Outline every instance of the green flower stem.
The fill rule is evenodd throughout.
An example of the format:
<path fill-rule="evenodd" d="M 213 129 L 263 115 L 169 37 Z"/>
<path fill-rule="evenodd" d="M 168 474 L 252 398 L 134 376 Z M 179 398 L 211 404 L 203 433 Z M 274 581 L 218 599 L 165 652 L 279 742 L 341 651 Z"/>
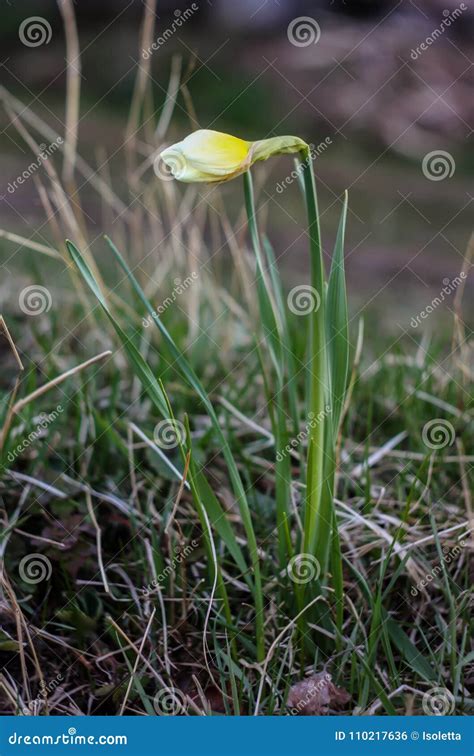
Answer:
<path fill-rule="evenodd" d="M 272 400 L 275 408 L 273 427 L 277 452 L 284 450 L 288 442 L 288 436 L 286 426 L 286 413 L 283 405 L 285 390 L 285 363 L 284 350 L 281 340 L 281 321 L 273 298 L 270 284 L 265 273 L 257 223 L 251 172 L 245 172 L 244 177 L 244 191 L 246 208 L 251 239 L 256 259 L 257 288 L 262 327 L 275 369 L 277 390 Z M 289 504 L 290 499 L 291 473 L 289 454 L 276 454 L 275 468 L 276 480 L 276 498 L 278 549 L 280 569 L 285 570 L 293 551 L 291 540 Z"/>
<path fill-rule="evenodd" d="M 308 362 L 310 377 L 310 393 L 309 412 L 317 421 L 309 424 L 310 429 L 308 449 L 307 487 L 304 523 L 303 552 L 315 555 L 316 541 L 320 542 L 325 540 L 322 528 L 326 530 L 326 539 L 329 540 L 331 523 L 321 521 L 320 512 L 324 481 L 324 451 L 326 419 L 326 406 L 329 399 L 327 351 L 325 321 L 325 279 L 316 190 L 311 157 L 309 148 L 302 151 L 302 167 L 308 223 L 308 231 L 310 242 L 311 284 L 318 294 L 320 302 L 319 306 L 312 314 L 310 330 L 310 351 Z"/>
<path fill-rule="evenodd" d="M 336 469 L 336 461 L 334 444 L 331 425 L 331 418 L 329 417 L 326 424 L 326 431 L 323 468 L 324 472 L 322 484 L 321 498 L 318 510 L 317 517 L 314 552 L 319 562 L 322 576 L 326 575 L 331 542 L 331 534 L 333 522 L 333 509 L 334 489 Z"/>

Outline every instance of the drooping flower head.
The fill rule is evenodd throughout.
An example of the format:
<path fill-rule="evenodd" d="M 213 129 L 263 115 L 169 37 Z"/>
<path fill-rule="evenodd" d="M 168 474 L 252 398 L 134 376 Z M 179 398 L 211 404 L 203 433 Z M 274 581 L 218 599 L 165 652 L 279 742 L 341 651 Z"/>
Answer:
<path fill-rule="evenodd" d="M 309 147 L 302 139 L 292 136 L 275 137 L 251 142 L 220 132 L 204 129 L 195 131 L 180 142 L 165 149 L 160 156 L 175 178 L 184 182 L 220 182 L 229 180 L 247 171 L 255 162 L 267 159 L 275 155 L 306 151 Z"/>

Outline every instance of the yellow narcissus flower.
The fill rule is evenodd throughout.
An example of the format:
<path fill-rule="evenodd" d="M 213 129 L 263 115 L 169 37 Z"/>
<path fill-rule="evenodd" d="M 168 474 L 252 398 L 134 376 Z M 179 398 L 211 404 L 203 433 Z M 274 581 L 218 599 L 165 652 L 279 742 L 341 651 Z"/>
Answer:
<path fill-rule="evenodd" d="M 308 145 L 300 138 L 292 136 L 282 136 L 250 142 L 231 135 L 211 130 L 202 129 L 194 132 L 181 141 L 163 151 L 160 156 L 175 178 L 184 182 L 217 182 L 229 180 L 245 172 L 256 162 L 279 154 L 300 152 L 308 149 Z"/>

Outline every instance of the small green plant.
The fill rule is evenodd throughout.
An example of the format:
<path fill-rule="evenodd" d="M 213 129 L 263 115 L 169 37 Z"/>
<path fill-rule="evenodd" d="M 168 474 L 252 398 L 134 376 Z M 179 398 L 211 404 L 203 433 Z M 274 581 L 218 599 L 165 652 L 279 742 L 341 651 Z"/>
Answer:
<path fill-rule="evenodd" d="M 224 181 L 243 174 L 245 202 L 252 244 L 256 260 L 256 281 L 262 330 L 271 360 L 271 370 L 263 363 L 262 368 L 269 378 L 269 399 L 275 442 L 276 500 L 276 526 L 278 534 L 278 560 L 283 580 L 293 580 L 301 639 L 305 636 L 304 612 L 321 596 L 322 587 L 328 584 L 330 575 L 336 601 L 336 617 L 342 617 L 342 569 L 333 499 L 336 464 L 336 447 L 346 392 L 349 356 L 348 328 L 343 246 L 347 207 L 347 197 L 344 202 L 330 275 L 327 282 L 324 269 L 315 182 L 309 146 L 298 137 L 277 137 L 251 143 L 219 132 L 198 131 L 162 153 L 162 158 L 176 178 L 186 181 Z M 312 284 L 296 295 L 309 297 L 310 306 L 305 311 L 310 320 L 309 341 L 303 368 L 307 371 L 308 395 L 305 399 L 308 452 L 306 467 L 302 475 L 306 491 L 302 535 L 296 540 L 292 534 L 290 456 L 285 452 L 289 437 L 288 418 L 293 418 L 293 427 L 297 433 L 298 421 L 297 398 L 294 392 L 295 349 L 289 337 L 288 315 L 273 253 L 267 241 L 263 250 L 258 229 L 250 168 L 254 163 L 282 153 L 295 153 L 299 157 L 303 191 L 307 212 Z M 195 464 L 189 434 L 181 449 L 183 460 L 190 454 L 189 479 L 197 510 L 206 533 L 206 518 L 224 540 L 229 551 L 248 580 L 254 599 L 257 659 L 262 662 L 265 656 L 264 635 L 264 607 L 260 560 L 247 492 L 213 405 L 203 385 L 154 310 L 128 265 L 113 243 L 107 238 L 111 250 L 158 329 L 183 378 L 200 398 L 210 418 L 225 459 L 247 539 L 250 565 L 246 563 L 243 553 L 220 505 L 202 473 Z M 111 322 L 136 372 L 158 411 L 166 419 L 173 415 L 164 386 L 153 374 L 142 356 L 115 319 L 89 266 L 75 245 L 68 241 L 68 252 Z M 228 625 L 232 627 L 228 598 L 219 567 L 215 565 L 215 578 L 227 615 Z M 211 565 L 214 561 L 210 536 L 207 545 Z M 309 567 L 315 580 L 308 581 L 303 574 Z"/>

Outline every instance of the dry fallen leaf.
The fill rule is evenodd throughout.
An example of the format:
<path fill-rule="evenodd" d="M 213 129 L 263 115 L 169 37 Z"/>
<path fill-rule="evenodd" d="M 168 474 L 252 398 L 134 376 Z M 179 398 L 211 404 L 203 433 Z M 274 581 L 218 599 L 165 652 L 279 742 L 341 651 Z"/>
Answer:
<path fill-rule="evenodd" d="M 351 696 L 345 689 L 336 687 L 332 682 L 331 674 L 326 673 L 317 673 L 293 685 L 290 690 L 287 702 L 287 707 L 290 714 L 297 715 L 327 715 L 332 710 L 341 708 L 350 701 Z"/>

